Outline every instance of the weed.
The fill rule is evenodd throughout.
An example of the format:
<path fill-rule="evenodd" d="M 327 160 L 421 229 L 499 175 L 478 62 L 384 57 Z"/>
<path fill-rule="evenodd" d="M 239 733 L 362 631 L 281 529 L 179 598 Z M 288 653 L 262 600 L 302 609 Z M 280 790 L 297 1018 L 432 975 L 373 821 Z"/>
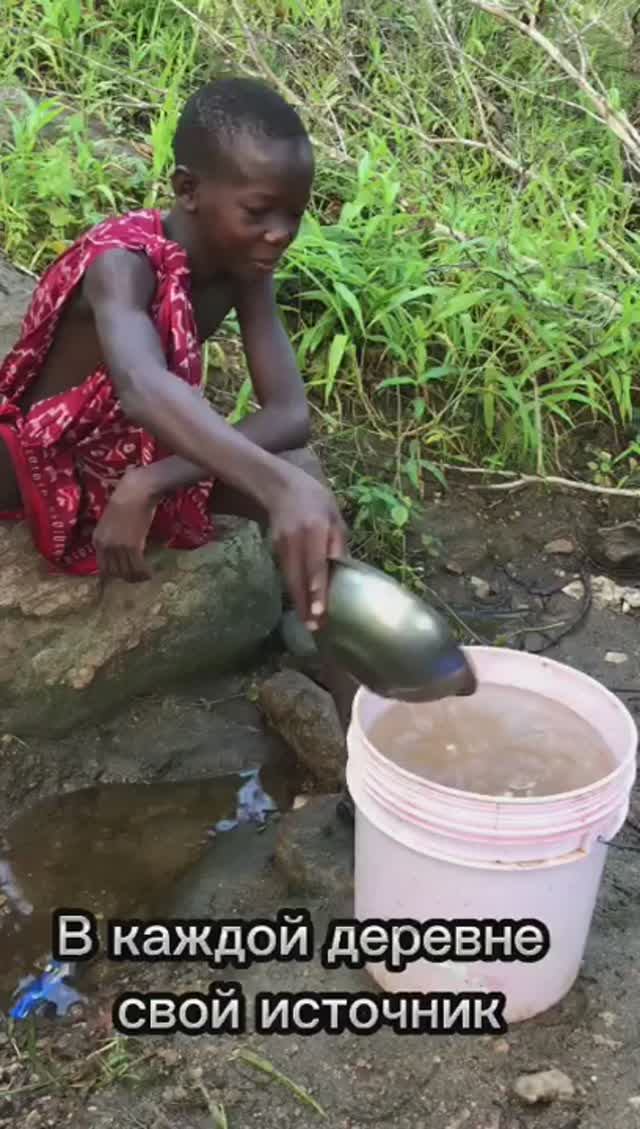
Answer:
<path fill-rule="evenodd" d="M 325 1112 L 315 1099 L 309 1094 L 307 1090 L 291 1080 L 285 1075 L 276 1069 L 270 1061 L 245 1048 L 240 1048 L 235 1053 L 233 1057 L 237 1058 L 276 1081 L 292 1092 L 299 1100 L 313 1109 L 323 1118 L 327 1116 Z"/>

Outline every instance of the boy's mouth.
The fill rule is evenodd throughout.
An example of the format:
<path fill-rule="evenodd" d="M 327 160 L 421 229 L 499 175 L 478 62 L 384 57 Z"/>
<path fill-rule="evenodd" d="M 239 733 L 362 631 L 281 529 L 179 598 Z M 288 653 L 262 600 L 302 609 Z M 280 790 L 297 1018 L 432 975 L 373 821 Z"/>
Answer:
<path fill-rule="evenodd" d="M 268 260 L 264 260 L 255 259 L 251 260 L 251 265 L 260 272 L 267 273 L 272 273 L 279 261 L 279 257 Z"/>

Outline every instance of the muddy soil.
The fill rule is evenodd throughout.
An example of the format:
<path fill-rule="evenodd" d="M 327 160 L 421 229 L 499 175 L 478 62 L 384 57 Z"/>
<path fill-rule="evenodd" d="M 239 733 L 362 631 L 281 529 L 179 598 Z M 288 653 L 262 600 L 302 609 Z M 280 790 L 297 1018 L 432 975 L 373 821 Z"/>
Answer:
<path fill-rule="evenodd" d="M 640 997 L 640 789 L 635 788 L 628 822 L 611 849 L 580 979 L 560 1006 L 532 1021 L 513 1026 L 504 1037 L 400 1036 L 384 1030 L 372 1035 L 258 1035 L 142 1038 L 115 1041 L 109 1017 L 114 996 L 122 989 L 205 990 L 212 978 L 239 981 L 248 1002 L 261 990 L 369 992 L 373 986 L 364 972 L 324 969 L 320 963 L 265 963 L 213 975 L 204 964 L 115 965 L 99 960 L 82 981 L 90 998 L 81 1016 L 39 1020 L 32 1038 L 23 1029 L 0 1036 L 0 1125 L 63 1126 L 130 1129 L 298 1127 L 327 1123 L 336 1129 L 564 1129 L 629 1129 L 640 1122 L 640 1062 L 638 1020 Z M 163 867 L 153 850 L 137 873 L 149 887 L 161 885 L 165 912 L 188 917 L 270 918 L 282 905 L 308 907 L 320 940 L 332 918 L 351 915 L 351 835 L 335 818 L 335 797 L 295 804 L 293 796 L 309 789 L 295 777 L 286 752 L 260 720 L 247 682 L 229 688 L 241 696 L 220 704 L 202 702 L 199 691 L 170 702 L 143 702 L 126 718 L 64 747 L 48 776 L 38 749 L 14 751 L 27 764 L 40 765 L 34 785 L 29 867 L 37 877 L 52 856 L 40 801 L 48 795 L 100 782 L 91 777 L 91 741 L 112 741 L 112 781 L 201 781 L 211 792 L 211 823 L 230 805 L 229 775 L 283 756 L 281 809 L 298 807 L 263 828 L 250 824 L 207 840 L 208 801 L 197 806 L 198 857 L 185 854 L 184 805 L 175 793 L 175 813 L 182 811 L 182 839 L 177 815 L 167 806 Z M 463 635 L 541 650 L 595 676 L 621 696 L 637 718 L 640 714 L 640 615 L 591 608 L 584 616 L 581 601 L 551 590 L 583 573 L 594 529 L 633 515 L 633 506 L 591 497 L 528 490 L 512 494 L 480 494 L 458 489 L 444 500 L 430 502 L 414 535 L 414 558 L 435 601 L 444 601 Z M 574 1096 L 527 1107 L 513 1090 L 519 1075 L 555 1067 L 570 1077 Z M 123 899 L 122 856 L 116 869 L 101 882 L 108 913 Z M 148 849 L 141 798 L 139 838 L 130 840 L 132 859 Z M 557 538 L 574 540 L 575 553 L 545 554 L 544 545 Z M 228 752 L 213 771 L 212 743 Z M 29 789 L 12 798 L 24 813 Z M 262 1057 L 262 1070 L 245 1057 L 247 1049 Z M 437 556 L 426 551 L 420 537 L 428 533 Z M 626 658 L 615 665 L 605 659 L 612 651 Z M 264 1060 L 281 1074 L 265 1074 Z M 174 839 L 177 857 L 165 846 Z M 90 830 L 83 849 L 91 853 Z"/>

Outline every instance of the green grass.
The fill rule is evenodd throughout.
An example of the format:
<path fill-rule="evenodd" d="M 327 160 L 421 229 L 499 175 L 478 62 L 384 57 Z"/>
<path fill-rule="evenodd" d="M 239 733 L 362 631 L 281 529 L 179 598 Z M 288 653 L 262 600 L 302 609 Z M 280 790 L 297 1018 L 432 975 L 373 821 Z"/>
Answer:
<path fill-rule="evenodd" d="M 346 6 L 337 0 L 192 0 L 7 0 L 0 41 L 4 86 L 28 88 L 34 103 L 12 118 L 0 106 L 0 221 L 5 249 L 21 265 L 38 272 L 87 225 L 118 209 L 166 205 L 173 129 L 184 97 L 203 79 L 228 69 L 272 78 L 303 109 L 317 144 L 319 169 L 314 204 L 280 277 L 281 301 L 320 422 L 330 436 L 364 427 L 391 460 L 385 472 L 355 459 L 340 483 L 362 526 L 401 542 L 414 498 L 441 484 L 446 463 L 548 473 L 562 469 L 599 481 L 633 483 L 637 478 L 640 303 L 640 168 L 631 170 L 632 154 L 594 113 L 593 101 L 532 38 L 479 10 L 473 0 L 405 5 L 369 0 Z M 539 30 L 610 105 L 640 126 L 640 41 L 633 42 L 630 19 L 635 4 L 615 0 L 550 4 Z M 241 379 L 234 384 L 235 418 L 250 406 L 250 388 Z"/>

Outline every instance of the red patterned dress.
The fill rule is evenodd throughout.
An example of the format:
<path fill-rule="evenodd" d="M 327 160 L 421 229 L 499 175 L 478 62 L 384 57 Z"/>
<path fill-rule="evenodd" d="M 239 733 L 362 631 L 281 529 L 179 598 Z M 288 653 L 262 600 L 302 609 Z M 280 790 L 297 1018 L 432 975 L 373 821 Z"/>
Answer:
<path fill-rule="evenodd" d="M 36 288 L 23 324 L 20 339 L 0 366 L 0 435 L 12 458 L 23 501 L 22 510 L 0 513 L 0 520 L 27 520 L 37 549 L 54 569 L 85 576 L 99 571 L 91 537 L 113 490 L 127 468 L 149 464 L 168 455 L 154 438 L 124 416 L 113 384 L 104 366 L 97 369 L 83 383 L 39 403 L 23 413 L 17 405 L 40 373 L 62 316 L 90 264 L 107 251 L 123 249 L 145 253 L 157 278 L 150 314 L 161 340 L 169 370 L 192 387 L 202 390 L 201 354 L 190 295 L 190 274 L 185 251 L 164 235 L 160 212 L 142 211 L 104 222 L 90 230 L 49 267 Z M 208 506 L 213 483 L 208 481 L 177 491 L 158 504 L 149 539 L 177 549 L 196 548 L 210 541 L 215 533 Z"/>

